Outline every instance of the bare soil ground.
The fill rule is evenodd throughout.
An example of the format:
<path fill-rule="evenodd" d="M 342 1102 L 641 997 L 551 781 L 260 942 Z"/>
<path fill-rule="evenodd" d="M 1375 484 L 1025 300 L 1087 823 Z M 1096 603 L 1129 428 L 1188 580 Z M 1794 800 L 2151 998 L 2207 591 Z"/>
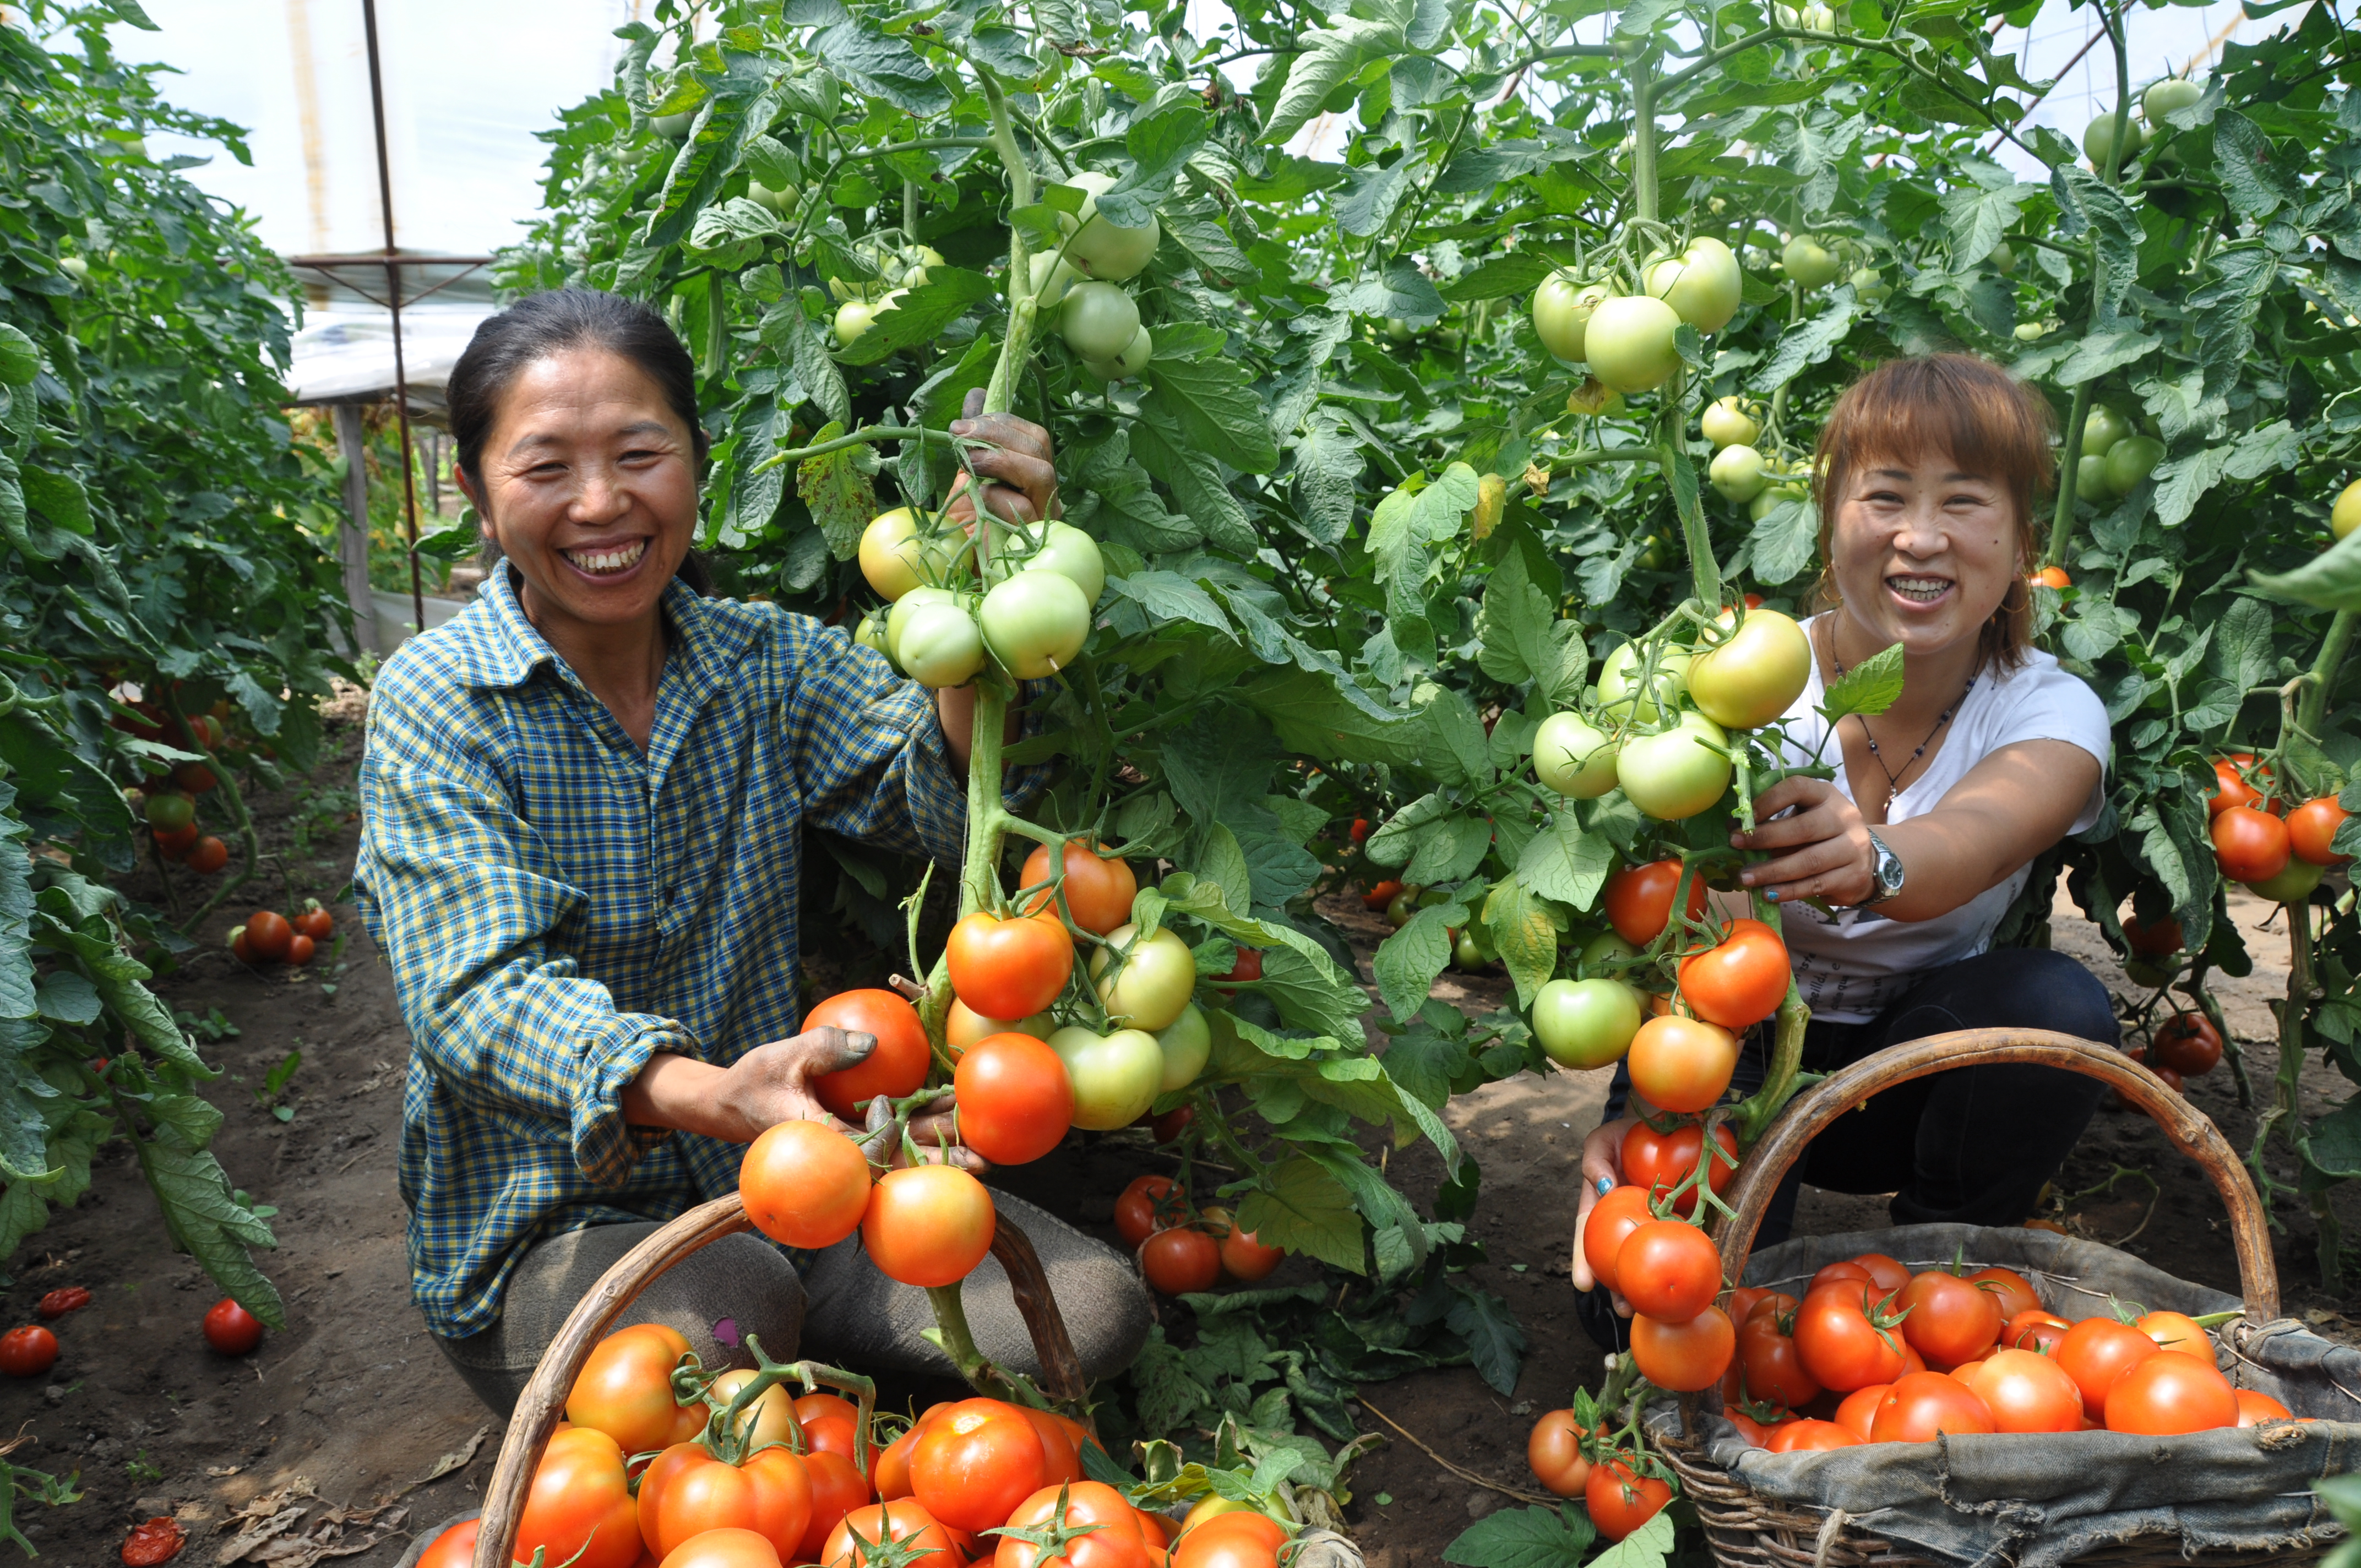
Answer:
<path fill-rule="evenodd" d="M 95 1300 L 56 1324 L 63 1353 L 49 1376 L 0 1387 L 0 1431 L 29 1435 L 15 1462 L 80 1479 L 83 1500 L 63 1509 L 19 1508 L 26 1533 L 55 1568 L 110 1568 L 131 1523 L 174 1512 L 191 1532 L 185 1562 L 309 1568 L 324 1553 L 389 1568 L 416 1531 L 476 1505 L 500 1433 L 426 1337 L 409 1297 L 396 1165 L 407 1041 L 385 968 L 348 905 L 336 908 L 344 950 L 306 971 L 249 971 L 218 948 L 242 905 L 209 921 L 208 942 L 161 985 L 173 1007 L 203 1019 L 216 1011 L 237 1033 L 203 1047 L 227 1076 L 214 1089 L 228 1118 L 214 1145 L 236 1182 L 278 1210 L 279 1250 L 265 1262 L 289 1300 L 290 1326 L 242 1360 L 214 1354 L 198 1327 L 216 1292 L 192 1261 L 171 1253 L 127 1150 L 104 1151 L 90 1195 L 27 1244 L 0 1298 L 8 1323 L 29 1321 L 37 1297 L 58 1285 L 87 1285 Z M 1477 1277 L 1514 1306 L 1531 1343 L 1519 1387 L 1503 1398 L 1463 1367 L 1367 1387 L 1362 1425 L 1389 1439 L 1356 1468 L 1349 1519 L 1376 1568 L 1431 1563 L 1468 1522 L 1512 1500 L 1455 1474 L 1378 1419 L 1380 1412 L 1453 1465 L 1512 1489 L 1530 1489 L 1521 1448 L 1532 1417 L 1599 1380 L 1600 1360 L 1576 1321 L 1565 1270 L 1580 1140 L 1598 1118 L 1605 1074 L 1510 1080 L 1460 1100 L 1447 1117 L 1484 1170 L 1478 1225 L 1489 1255 Z M 2078 1225 L 2177 1275 L 2235 1290 L 2235 1265 L 2214 1190 L 2142 1119 L 2111 1111 L 2097 1119 L 2059 1185 L 2070 1193 L 2098 1185 L 2120 1166 L 2154 1175 L 2158 1196 L 2136 1183 L 2069 1205 Z M 356 714 L 333 725 L 330 762 L 303 787 L 252 803 L 277 866 L 298 899 L 344 885 L 357 833 L 348 793 L 360 740 Z M 1117 1143 L 1070 1148 L 1006 1179 L 1011 1188 L 1111 1241 L 1112 1196 L 1150 1157 Z M 2319 1293 L 2311 1219 L 2288 1212 L 2278 1256 L 2291 1310 L 2350 1339 L 2352 1300 Z M 2274 1027 L 2266 1004 L 2285 982 L 2283 951 L 2221 991 L 2237 1036 L 2259 1043 Z M 1799 1233 L 1874 1228 L 1886 1223 L 1881 1201 L 1806 1190 Z M 2191 1097 L 2242 1148 L 2253 1127 L 2226 1068 L 2191 1085 Z M 2134 991 L 2062 897 L 2056 940 L 2125 994 Z M 1498 1004 L 1505 981 L 1451 975 L 1438 993 L 1479 1012 Z M 283 1123 L 256 1099 L 266 1072 L 300 1048 Z M 1395 1159 L 1391 1174 L 1423 1204 L 1440 1173 L 1431 1153 Z M 1385 929 L 1354 904 L 1337 910 L 1367 956 Z M 2317 1068 L 2306 1069 L 2307 1115 L 2347 1089 Z M 2338 1194 L 2347 1230 L 2361 1224 L 2361 1191 Z M 2235 913 L 2252 929 L 2270 912 L 2246 901 Z M 145 876 L 130 891 L 156 902 L 162 891 Z"/>

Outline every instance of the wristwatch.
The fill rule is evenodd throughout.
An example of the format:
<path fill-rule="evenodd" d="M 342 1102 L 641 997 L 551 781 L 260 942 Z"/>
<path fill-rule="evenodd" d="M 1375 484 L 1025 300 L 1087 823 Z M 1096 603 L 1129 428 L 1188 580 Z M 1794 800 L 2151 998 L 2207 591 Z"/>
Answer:
<path fill-rule="evenodd" d="M 1868 836 L 1873 850 L 1872 890 L 1869 895 L 1855 905 L 1854 908 L 1866 908 L 1893 898 L 1902 891 L 1905 881 L 1905 870 L 1901 861 L 1872 830 Z"/>

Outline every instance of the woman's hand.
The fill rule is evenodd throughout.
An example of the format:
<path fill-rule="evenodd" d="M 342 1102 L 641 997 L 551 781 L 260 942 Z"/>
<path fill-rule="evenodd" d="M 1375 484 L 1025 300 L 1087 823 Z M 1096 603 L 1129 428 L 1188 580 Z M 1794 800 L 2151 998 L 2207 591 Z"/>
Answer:
<path fill-rule="evenodd" d="M 1731 847 L 1744 850 L 1791 851 L 1743 869 L 1739 879 L 1747 888 L 1764 889 L 1774 903 L 1819 897 L 1835 906 L 1856 905 L 1873 893 L 1875 858 L 1869 829 L 1854 802 L 1828 780 L 1791 775 L 1757 796 L 1753 805 L 1759 825 L 1752 833 L 1732 831 Z M 1764 819 L 1793 807 L 1792 813 L 1774 820 Z"/>
<path fill-rule="evenodd" d="M 1637 1119 L 1629 1115 L 1602 1124 L 1585 1139 L 1581 1158 L 1581 1187 L 1576 1226 L 1573 1237 L 1571 1273 L 1576 1289 L 1587 1291 L 1598 1286 L 1584 1252 L 1584 1236 L 1590 1213 L 1604 1192 L 1622 1181 L 1619 1153 L 1627 1134 Z M 1631 1316 L 1631 1304 L 1619 1293 L 1609 1293 L 1613 1309 L 1620 1316 Z"/>
<path fill-rule="evenodd" d="M 812 1083 L 817 1078 L 857 1065 L 876 1048 L 874 1036 L 823 1025 L 791 1037 L 753 1047 L 727 1068 L 669 1053 L 655 1054 L 621 1095 L 626 1123 L 697 1134 L 737 1144 L 748 1144 L 774 1124 L 791 1120 L 817 1121 L 857 1138 L 862 1132 L 838 1120 L 819 1102 Z M 931 1150 L 939 1138 L 950 1141 L 952 1161 L 972 1169 L 986 1168 L 980 1158 L 958 1145 L 949 1113 L 915 1118 L 909 1126 L 914 1142 Z M 891 1114 L 880 1104 L 872 1108 L 872 1116 Z"/>
<path fill-rule="evenodd" d="M 1050 438 L 1042 427 L 1010 414 L 982 414 L 984 393 L 979 389 L 968 393 L 962 416 L 949 427 L 954 436 L 993 444 L 968 451 L 968 461 L 978 477 L 986 481 L 983 499 L 994 515 L 1012 522 L 1034 522 L 1058 515 L 1058 483 Z M 945 510 L 946 521 L 966 524 L 976 517 L 976 502 L 963 473 Z"/>

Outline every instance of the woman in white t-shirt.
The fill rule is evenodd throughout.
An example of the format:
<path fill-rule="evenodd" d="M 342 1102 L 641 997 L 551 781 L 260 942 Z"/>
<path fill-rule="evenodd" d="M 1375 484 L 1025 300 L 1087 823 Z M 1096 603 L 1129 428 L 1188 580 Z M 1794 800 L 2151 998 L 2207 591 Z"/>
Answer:
<path fill-rule="evenodd" d="M 1817 658 L 1807 688 L 1784 717 L 1801 764 L 1828 735 L 1817 708 L 1828 683 L 1896 641 L 1905 649 L 1905 689 L 1883 714 L 1844 718 L 1821 756 L 1839 766 L 1835 781 L 1791 776 L 1756 798 L 1759 828 L 1730 842 L 1765 855 L 1741 879 L 1778 903 L 1802 997 L 1812 1009 L 1803 1066 L 1824 1072 L 1896 1043 L 1967 1027 L 2040 1027 L 2114 1044 L 2119 1035 L 2107 989 L 2070 957 L 2048 949 L 1988 948 L 1993 931 L 2043 850 L 2097 821 L 2111 740 L 2104 706 L 2088 685 L 2029 644 L 2029 575 L 2037 560 L 2038 496 L 2053 486 L 2052 413 L 2040 395 L 1979 357 L 1942 355 L 1887 363 L 1854 384 L 1837 403 L 1818 443 L 1823 598 L 1833 607 L 1806 623 Z M 1961 1068 L 1892 1089 L 1819 1135 L 1765 1216 L 1763 1245 L 1785 1236 L 1798 1181 L 1849 1193 L 1892 1192 L 1894 1222 L 2016 1225 L 2077 1141 L 2101 1093 L 2095 1080 L 2038 1066 Z M 1592 1290 L 1579 1231 L 1598 1196 L 1619 1180 L 1626 1077 L 1620 1071 L 1607 1122 L 1587 1139 L 1572 1269 L 1577 1288 Z M 1741 1059 L 1739 1091 L 1760 1085 L 1767 1030 L 1758 1030 Z"/>

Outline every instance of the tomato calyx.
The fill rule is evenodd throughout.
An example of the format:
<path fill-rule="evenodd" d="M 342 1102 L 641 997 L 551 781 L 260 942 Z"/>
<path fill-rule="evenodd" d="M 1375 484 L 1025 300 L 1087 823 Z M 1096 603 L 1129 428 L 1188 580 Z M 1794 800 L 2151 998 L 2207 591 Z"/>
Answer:
<path fill-rule="evenodd" d="M 1103 1524 L 1070 1519 L 1070 1484 L 1061 1484 L 1058 1497 L 1047 1521 L 1033 1527 L 1002 1526 L 980 1531 L 980 1535 L 1024 1541 L 1039 1549 L 1036 1563 L 1047 1563 L 1055 1559 L 1065 1559 L 1067 1545 L 1108 1527 Z M 864 1558 L 867 1568 L 903 1568 L 899 1560 L 890 1560 L 880 1554 Z"/>

